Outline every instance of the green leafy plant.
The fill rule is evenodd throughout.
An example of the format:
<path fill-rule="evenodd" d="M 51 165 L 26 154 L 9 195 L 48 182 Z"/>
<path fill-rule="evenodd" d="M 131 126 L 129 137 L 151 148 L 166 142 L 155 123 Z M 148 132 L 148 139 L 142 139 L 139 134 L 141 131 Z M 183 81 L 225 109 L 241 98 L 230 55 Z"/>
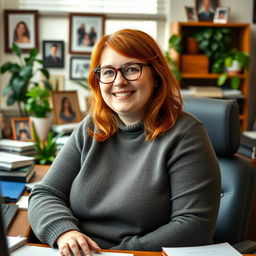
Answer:
<path fill-rule="evenodd" d="M 40 142 L 38 135 L 37 135 L 35 127 L 33 125 L 33 129 L 35 141 L 35 146 L 37 153 L 37 154 L 35 157 L 36 162 L 41 165 L 50 164 L 54 161 L 57 151 L 57 145 L 56 141 L 61 135 L 62 134 L 58 134 L 55 138 L 54 136 L 54 132 L 52 131 L 49 132 L 47 141 L 45 142 Z"/>
<path fill-rule="evenodd" d="M 218 79 L 217 83 L 219 87 L 220 86 L 224 85 L 228 77 L 228 71 L 227 69 L 232 66 L 233 62 L 236 61 L 238 62 L 241 69 L 246 68 L 249 66 L 249 62 L 250 58 L 248 53 L 241 51 L 238 50 L 234 48 L 217 60 L 213 67 L 214 71 L 218 72 L 221 71 L 223 72 Z M 240 78 L 235 75 L 230 78 L 230 85 L 232 89 L 238 89 L 240 85 Z M 225 72 L 222 71 L 225 69 Z"/>
<path fill-rule="evenodd" d="M 31 84 L 38 85 L 38 82 L 33 82 L 32 79 L 37 72 L 42 73 L 45 79 L 43 81 L 45 88 L 51 89 L 50 85 L 48 81 L 49 77 L 49 73 L 47 69 L 42 68 L 43 60 L 37 59 L 38 51 L 37 49 L 31 49 L 26 57 L 22 55 L 22 51 L 18 45 L 13 44 L 12 49 L 13 53 L 18 57 L 18 63 L 12 62 L 9 61 L 3 64 L 0 68 L 0 73 L 3 74 L 7 72 L 11 73 L 11 77 L 8 83 L 5 87 L 3 91 L 3 95 L 7 96 L 7 106 L 12 105 L 17 102 L 19 110 L 21 116 L 23 116 L 27 113 L 24 109 L 24 105 L 27 101 L 27 97 L 26 93 L 27 93 Z M 41 67 L 36 67 L 35 64 L 36 62 Z"/>
<path fill-rule="evenodd" d="M 48 89 L 44 89 L 38 86 L 34 86 L 30 91 L 26 93 L 27 99 L 26 103 L 25 104 L 25 110 L 29 113 L 36 117 L 47 117 L 47 114 L 51 112 L 51 110 L 49 102 L 50 96 L 50 92 Z"/>
<path fill-rule="evenodd" d="M 232 41 L 231 30 L 228 28 L 209 27 L 205 28 L 202 28 L 195 32 L 194 36 L 199 45 L 199 49 L 208 56 L 209 60 L 213 63 L 214 63 L 226 53 L 229 49 L 231 45 Z"/>
<path fill-rule="evenodd" d="M 177 80 L 180 80 L 181 78 L 181 72 L 180 72 L 178 67 L 175 61 L 171 58 L 170 53 L 171 50 L 173 50 L 180 53 L 182 51 L 182 47 L 181 40 L 182 42 L 182 37 L 174 34 L 169 38 L 168 45 L 168 51 L 165 52 L 165 57 L 173 73 Z"/>

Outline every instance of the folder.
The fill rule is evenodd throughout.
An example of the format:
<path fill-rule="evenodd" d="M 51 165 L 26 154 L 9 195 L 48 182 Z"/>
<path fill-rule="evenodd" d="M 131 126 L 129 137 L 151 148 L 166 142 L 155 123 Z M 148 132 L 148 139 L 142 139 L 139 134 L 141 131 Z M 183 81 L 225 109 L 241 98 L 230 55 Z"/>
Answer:
<path fill-rule="evenodd" d="M 0 181 L 0 188 L 2 192 L 2 196 L 5 197 L 5 200 L 11 202 L 15 202 L 19 199 L 23 192 L 25 188 L 26 183 L 22 182 L 16 182 L 4 181 Z"/>

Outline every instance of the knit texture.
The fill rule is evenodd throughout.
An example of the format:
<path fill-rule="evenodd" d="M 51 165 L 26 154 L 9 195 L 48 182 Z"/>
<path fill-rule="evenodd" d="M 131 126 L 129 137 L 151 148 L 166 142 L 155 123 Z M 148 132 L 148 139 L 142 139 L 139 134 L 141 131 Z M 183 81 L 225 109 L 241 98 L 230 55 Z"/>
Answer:
<path fill-rule="evenodd" d="M 86 117 L 72 134 L 70 138 L 56 158 L 42 182 L 34 188 L 30 196 L 28 215 L 30 223 L 35 234 L 43 242 L 54 246 L 59 235 L 68 230 L 79 230 L 97 242 L 101 248 L 159 251 L 165 246 L 192 246 L 208 244 L 212 242 L 212 236 L 214 232 L 220 197 L 220 175 L 218 162 L 211 144 L 203 126 L 198 120 L 186 113 L 182 113 L 176 123 L 174 127 L 158 138 L 152 141 L 145 141 L 143 122 L 128 127 L 120 122 L 118 132 L 107 140 L 99 143 L 87 134 L 88 127 L 94 128 L 90 117 Z"/>

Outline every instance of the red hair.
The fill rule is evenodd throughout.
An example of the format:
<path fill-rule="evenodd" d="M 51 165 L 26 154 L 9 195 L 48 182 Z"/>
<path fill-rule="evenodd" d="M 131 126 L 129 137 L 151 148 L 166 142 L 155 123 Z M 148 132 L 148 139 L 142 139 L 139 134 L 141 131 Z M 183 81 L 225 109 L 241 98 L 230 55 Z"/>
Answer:
<path fill-rule="evenodd" d="M 109 47 L 116 51 L 123 56 L 134 58 L 150 63 L 153 74 L 157 82 L 157 86 L 154 91 L 146 112 L 144 120 L 144 127 L 146 136 L 146 140 L 152 140 L 171 128 L 182 110 L 182 101 L 178 85 L 169 68 L 166 60 L 156 42 L 147 34 L 141 31 L 129 29 L 125 29 L 116 32 L 110 35 L 106 35 L 101 38 L 95 46 L 91 55 L 91 61 L 88 81 L 92 89 L 93 96 L 90 110 L 94 123 L 97 127 L 97 131 L 88 131 L 90 135 L 94 137 L 98 141 L 104 141 L 117 132 L 118 126 L 115 112 L 109 108 L 102 98 L 98 79 L 94 73 L 94 69 L 100 66 L 102 53 L 105 48 Z"/>

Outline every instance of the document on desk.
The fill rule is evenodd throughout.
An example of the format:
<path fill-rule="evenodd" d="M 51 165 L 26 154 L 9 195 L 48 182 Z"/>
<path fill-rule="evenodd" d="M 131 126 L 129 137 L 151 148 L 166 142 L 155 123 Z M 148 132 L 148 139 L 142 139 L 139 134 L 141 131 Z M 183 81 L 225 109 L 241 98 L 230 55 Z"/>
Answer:
<path fill-rule="evenodd" d="M 218 243 L 220 244 L 216 244 L 204 246 L 187 247 L 169 248 L 171 247 L 165 248 L 161 248 L 164 250 L 162 251 L 165 256 L 199 256 L 203 255 L 212 256 L 243 256 L 238 251 L 233 248 L 230 244 L 226 243 Z"/>
<path fill-rule="evenodd" d="M 30 256 L 53 256 L 59 256 L 59 254 L 58 249 L 46 248 L 47 247 L 29 246 L 23 246 L 21 247 L 10 254 L 10 256 L 25 256 L 23 255 Z M 122 253 L 102 252 L 100 253 L 92 253 L 92 256 L 133 256 L 133 254 L 123 253 Z"/>

